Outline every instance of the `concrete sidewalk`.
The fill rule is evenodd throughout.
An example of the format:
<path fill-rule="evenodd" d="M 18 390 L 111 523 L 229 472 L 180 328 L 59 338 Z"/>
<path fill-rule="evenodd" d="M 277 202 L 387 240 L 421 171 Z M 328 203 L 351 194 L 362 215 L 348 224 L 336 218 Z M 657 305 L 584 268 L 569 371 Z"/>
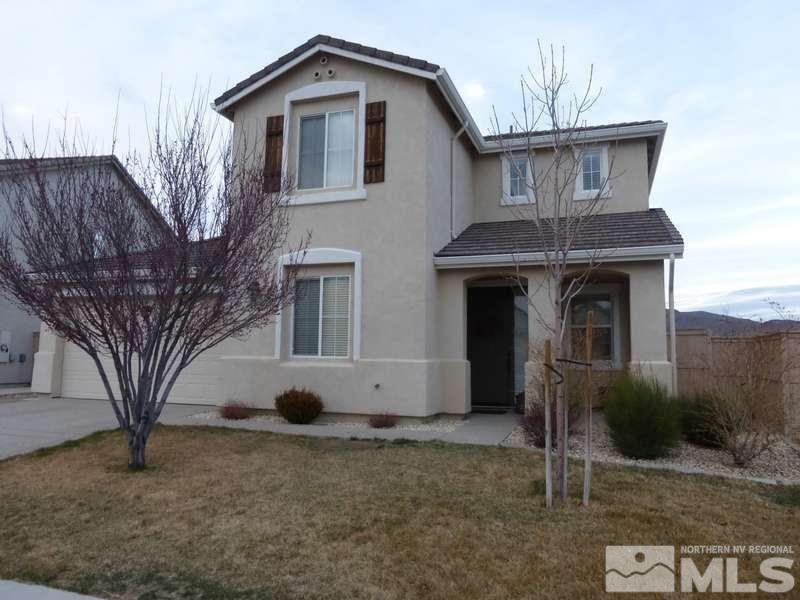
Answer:
<path fill-rule="evenodd" d="M 0 600 L 101 600 L 97 598 L 45 587 L 4 580 L 0 580 Z"/>

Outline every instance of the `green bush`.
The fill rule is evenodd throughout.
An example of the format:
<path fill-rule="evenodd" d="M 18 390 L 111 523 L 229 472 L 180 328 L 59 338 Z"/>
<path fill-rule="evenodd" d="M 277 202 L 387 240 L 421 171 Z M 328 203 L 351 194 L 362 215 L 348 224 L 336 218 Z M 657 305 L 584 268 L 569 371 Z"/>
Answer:
<path fill-rule="evenodd" d="M 277 395 L 275 399 L 275 406 L 280 415 L 289 422 L 295 424 L 307 424 L 312 422 L 323 410 L 323 404 L 318 394 L 304 388 L 298 389 L 294 387 Z"/>
<path fill-rule="evenodd" d="M 614 383 L 609 391 L 605 406 L 605 417 L 610 430 L 612 441 L 623 455 L 633 458 L 651 459 L 664 456 L 679 443 L 681 428 L 681 415 L 679 403 L 669 398 L 664 388 L 655 380 L 626 375 Z"/>
<path fill-rule="evenodd" d="M 721 448 L 723 444 L 716 424 L 714 407 L 716 398 L 709 392 L 702 392 L 689 396 L 680 398 L 682 429 L 687 441 L 696 445 L 711 448 Z"/>

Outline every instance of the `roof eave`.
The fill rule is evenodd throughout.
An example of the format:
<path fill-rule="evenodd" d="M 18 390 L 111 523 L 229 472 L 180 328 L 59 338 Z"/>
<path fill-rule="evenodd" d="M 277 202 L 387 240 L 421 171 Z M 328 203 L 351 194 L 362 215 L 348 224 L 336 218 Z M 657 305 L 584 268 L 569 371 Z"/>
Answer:
<path fill-rule="evenodd" d="M 677 258 L 683 258 L 684 244 L 668 244 L 663 245 L 632 247 L 603 250 L 575 250 L 567 252 L 567 262 L 573 264 L 587 263 L 591 260 L 599 263 L 664 260 L 673 256 Z M 516 253 L 477 255 L 447 256 L 434 256 L 434 265 L 438 269 L 473 268 L 490 267 L 506 267 L 522 265 L 531 266 L 544 265 L 546 260 L 545 252 L 522 252 Z"/>
<path fill-rule="evenodd" d="M 665 122 L 599 128 L 580 132 L 575 141 L 586 143 L 648 137 L 655 136 L 662 140 L 667 127 Z M 555 139 L 553 135 L 538 135 L 527 137 L 523 136 L 517 139 L 507 139 L 502 142 L 495 140 L 485 141 L 485 153 L 502 152 L 509 148 L 513 149 L 517 148 L 522 149 L 530 147 L 548 147 L 554 145 Z M 657 141 L 657 148 L 660 149 L 660 141 Z"/>
<path fill-rule="evenodd" d="M 468 136 L 479 153 L 486 153 L 486 143 L 479 129 L 456 87 L 447 72 L 445 68 L 440 68 L 436 73 L 436 81 L 437 85 L 451 109 L 465 128 Z"/>

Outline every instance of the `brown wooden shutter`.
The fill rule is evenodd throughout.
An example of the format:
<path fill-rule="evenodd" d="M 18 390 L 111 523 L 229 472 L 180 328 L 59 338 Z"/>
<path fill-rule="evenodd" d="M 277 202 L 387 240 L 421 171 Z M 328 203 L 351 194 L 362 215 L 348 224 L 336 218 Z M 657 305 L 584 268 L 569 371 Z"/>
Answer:
<path fill-rule="evenodd" d="M 282 155 L 283 137 L 284 115 L 273 116 L 267 117 L 266 134 L 265 165 L 265 190 L 268 192 L 278 192 L 281 190 L 282 168 Z"/>
<path fill-rule="evenodd" d="M 386 105 L 385 101 L 366 103 L 365 136 L 365 144 L 364 183 L 367 184 L 379 182 L 383 182 L 385 177 L 385 137 Z"/>

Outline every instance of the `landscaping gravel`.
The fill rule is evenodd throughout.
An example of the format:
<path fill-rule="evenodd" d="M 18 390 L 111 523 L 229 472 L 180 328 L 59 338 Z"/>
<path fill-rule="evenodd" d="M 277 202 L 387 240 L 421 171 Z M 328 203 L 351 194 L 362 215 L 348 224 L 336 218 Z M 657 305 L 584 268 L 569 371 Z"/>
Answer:
<path fill-rule="evenodd" d="M 698 472 L 706 474 L 750 479 L 771 480 L 789 484 L 800 484 L 800 445 L 782 436 L 769 451 L 763 454 L 746 467 L 737 467 L 728 453 L 722 450 L 706 448 L 682 442 L 667 457 L 650 460 L 627 458 L 619 453 L 610 438 L 608 429 L 601 414 L 596 414 L 593 423 L 592 455 L 595 462 L 670 469 L 687 472 Z M 584 433 L 582 432 L 571 436 L 569 442 L 569 456 L 582 459 L 584 455 Z M 525 442 L 522 427 L 516 427 L 505 441 L 504 445 L 519 447 L 529 447 Z"/>
<path fill-rule="evenodd" d="M 449 433 L 455 431 L 465 423 L 464 419 L 456 417 L 438 417 L 431 419 L 419 419 L 403 418 L 393 427 L 387 429 L 405 431 L 423 431 Z M 370 427 L 366 416 L 362 419 L 355 419 L 351 416 L 343 417 L 342 418 L 330 415 L 323 415 L 307 426 L 314 427 L 328 425 L 362 430 L 371 429 L 379 431 L 379 429 Z M 258 414 L 247 421 L 266 422 L 280 424 L 290 424 L 284 418 L 276 414 Z M 212 411 L 193 415 L 194 418 L 209 420 L 223 420 L 216 411 Z"/>

